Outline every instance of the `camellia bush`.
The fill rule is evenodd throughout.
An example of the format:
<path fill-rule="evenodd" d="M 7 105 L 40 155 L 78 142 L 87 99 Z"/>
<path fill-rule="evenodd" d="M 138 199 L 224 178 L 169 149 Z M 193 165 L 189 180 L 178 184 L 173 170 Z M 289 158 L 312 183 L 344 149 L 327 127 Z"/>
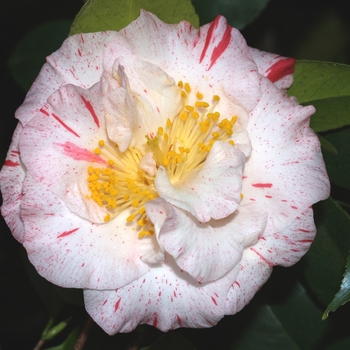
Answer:
<path fill-rule="evenodd" d="M 0 175 L 2 198 L 1 213 L 14 238 L 20 243 L 24 269 L 44 311 L 32 346 L 7 337 L 3 348 L 67 349 L 347 349 L 350 345 L 350 335 L 347 329 L 347 302 L 350 298 L 350 267 L 347 259 L 350 246 L 349 206 L 346 193 L 349 183 L 350 68 L 345 64 L 295 59 L 249 46 L 240 31 L 262 11 L 268 1 L 232 2 L 142 0 L 138 1 L 88 0 L 72 22 L 48 24 L 28 34 L 9 58 L 9 66 L 13 76 L 28 93 L 14 115 L 18 120 Z M 64 31 L 68 26 L 69 34 L 48 57 L 38 73 L 29 57 L 28 43 L 51 30 Z M 21 323 L 14 312 L 10 324 Z"/>

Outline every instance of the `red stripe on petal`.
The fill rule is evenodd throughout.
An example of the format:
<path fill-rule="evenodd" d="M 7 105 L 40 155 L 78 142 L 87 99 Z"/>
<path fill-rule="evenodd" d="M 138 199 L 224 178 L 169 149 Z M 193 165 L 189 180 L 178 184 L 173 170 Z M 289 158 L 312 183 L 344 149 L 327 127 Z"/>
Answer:
<path fill-rule="evenodd" d="M 212 300 L 215 305 L 217 306 L 217 303 L 215 298 L 213 297 L 211 297 Z"/>
<path fill-rule="evenodd" d="M 66 231 L 61 234 L 57 236 L 57 238 L 61 238 L 69 235 L 77 231 L 78 230 L 80 229 L 78 228 L 68 231 Z"/>
<path fill-rule="evenodd" d="M 82 160 L 90 162 L 94 162 L 102 164 L 106 164 L 107 162 L 100 157 L 99 155 L 95 154 L 88 150 L 80 147 L 71 142 L 66 142 L 63 144 L 55 143 L 55 145 L 62 147 L 64 154 L 73 159 L 78 160 Z"/>
<path fill-rule="evenodd" d="M 274 83 L 275 82 L 286 76 L 294 73 L 294 71 L 296 60 L 292 58 L 286 58 L 280 60 L 274 64 L 266 71 L 267 75 L 267 77 L 270 81 Z"/>
<path fill-rule="evenodd" d="M 157 313 L 154 313 L 154 317 L 153 326 L 156 327 L 157 327 L 158 323 Z"/>
<path fill-rule="evenodd" d="M 274 185 L 270 183 L 256 183 L 251 185 L 254 187 L 261 188 L 270 188 Z"/>
<path fill-rule="evenodd" d="M 272 263 L 261 254 L 254 249 L 255 248 L 251 248 L 249 249 L 256 253 L 259 257 L 271 267 L 275 266 L 272 264 L 274 263 Z"/>
<path fill-rule="evenodd" d="M 213 50 L 211 57 L 211 62 L 209 67 L 208 70 L 212 67 L 220 56 L 221 56 L 228 46 L 231 39 L 231 27 L 227 26 L 224 34 L 220 42 Z M 219 22 L 221 18 L 221 16 L 217 16 L 216 18 L 211 24 L 207 33 L 205 44 L 200 57 L 200 63 L 202 62 L 207 52 L 211 39 L 212 39 L 214 30 L 218 27 Z"/>
<path fill-rule="evenodd" d="M 177 320 L 180 327 L 182 327 L 182 322 L 180 317 L 176 314 Z"/>
<path fill-rule="evenodd" d="M 46 115 L 46 116 L 50 116 L 50 115 L 47 111 L 42 108 L 40 110 L 41 114 L 42 113 Z"/>
<path fill-rule="evenodd" d="M 19 163 L 11 161 L 12 160 L 5 160 L 4 165 L 5 166 L 15 167 L 20 165 Z"/>
<path fill-rule="evenodd" d="M 201 63 L 204 58 L 206 54 L 206 52 L 209 46 L 213 33 L 214 29 L 218 26 L 218 21 L 219 23 L 220 16 L 217 16 L 216 18 L 211 24 L 207 33 L 205 44 L 201 54 L 199 63 Z"/>
<path fill-rule="evenodd" d="M 90 101 L 86 100 L 84 96 L 82 95 L 81 94 L 81 98 L 85 106 L 88 110 L 92 116 L 94 120 L 94 121 L 98 128 L 100 127 L 99 119 L 95 112 L 95 111 Z"/>
<path fill-rule="evenodd" d="M 116 302 L 115 306 L 114 311 L 115 313 L 118 309 L 120 305 L 121 298 L 118 298 L 120 299 Z"/>
<path fill-rule="evenodd" d="M 229 27 L 227 27 L 225 31 L 224 35 L 221 41 L 217 47 L 215 47 L 212 53 L 211 59 L 211 63 L 208 69 L 209 70 L 210 70 L 212 66 L 216 63 L 217 59 L 222 55 L 227 48 L 230 42 L 231 38 L 231 28 Z"/>
<path fill-rule="evenodd" d="M 61 120 L 58 116 L 53 113 L 52 112 L 52 116 L 67 130 L 76 136 L 80 138 L 80 136 L 71 128 Z"/>

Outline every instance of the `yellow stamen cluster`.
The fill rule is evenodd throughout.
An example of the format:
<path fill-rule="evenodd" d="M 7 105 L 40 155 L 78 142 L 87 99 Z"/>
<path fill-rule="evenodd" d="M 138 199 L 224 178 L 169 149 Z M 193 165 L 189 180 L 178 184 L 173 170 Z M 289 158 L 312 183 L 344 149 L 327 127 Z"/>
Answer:
<path fill-rule="evenodd" d="M 177 116 L 172 119 L 168 118 L 165 126 L 159 126 L 156 135 L 146 135 L 146 145 L 152 153 L 157 167 L 162 166 L 166 169 L 169 178 L 172 183 L 176 183 L 188 174 L 201 168 L 215 142 L 222 141 L 235 145 L 230 137 L 233 133 L 233 127 L 238 117 L 220 120 L 220 112 L 214 111 L 221 98 L 217 95 L 212 96 L 210 103 L 203 100 L 204 96 L 199 92 L 193 94 L 190 84 L 179 81 L 178 85 L 183 107 Z M 106 166 L 102 168 L 89 166 L 88 171 L 88 185 L 91 193 L 89 197 L 99 205 L 105 207 L 109 213 L 103 219 L 107 222 L 125 210 L 129 210 L 130 214 L 126 219 L 127 224 L 137 222 L 138 228 L 138 238 L 154 234 L 153 224 L 148 220 L 145 209 L 145 202 L 159 197 L 154 186 L 154 178 L 140 169 L 139 165 L 144 154 L 136 148 L 130 148 L 122 153 L 114 143 L 100 140 L 99 145 L 94 151 L 106 160 Z"/>

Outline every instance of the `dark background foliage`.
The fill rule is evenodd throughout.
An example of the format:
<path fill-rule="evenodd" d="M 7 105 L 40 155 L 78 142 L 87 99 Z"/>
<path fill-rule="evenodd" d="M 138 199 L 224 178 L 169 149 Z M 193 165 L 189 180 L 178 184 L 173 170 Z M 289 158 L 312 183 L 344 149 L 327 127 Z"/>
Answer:
<path fill-rule="evenodd" d="M 297 266 L 288 269 L 276 268 L 271 279 L 262 289 L 252 303 L 238 315 L 224 318 L 217 327 L 207 330 L 194 330 L 184 329 L 175 331 L 191 341 L 197 349 L 256 349 L 257 339 L 264 339 L 260 348 L 269 349 L 350 349 L 348 323 L 349 325 L 349 304 L 342 307 L 326 321 L 321 322 L 321 317 L 326 305 L 314 295 L 314 291 L 304 281 L 303 273 L 307 268 L 307 262 L 303 259 Z M 249 45 L 264 50 L 299 59 L 315 59 L 350 64 L 350 2 L 345 0 L 271 0 L 259 16 L 242 31 Z M 1 218 L 0 252 L 0 350 L 17 350 L 33 349 L 41 334 L 48 320 L 49 314 L 45 305 L 28 277 L 33 272 L 28 264 L 22 247 L 14 240 L 5 224 Z M 16 122 L 13 116 L 16 109 L 22 102 L 25 96 L 25 92 L 14 79 L 8 68 L 9 58 L 19 41 L 28 33 L 39 25 L 56 20 L 65 20 L 72 21 L 83 4 L 82 0 L 3 0 L 0 6 L 0 30 L 1 108 L 0 151 L 1 161 L 4 160 Z M 146 345 L 159 336 L 160 332 L 149 327 L 142 327 L 131 334 L 118 336 L 118 343 L 112 338 L 104 338 L 98 329 L 94 329 L 97 339 L 104 339 L 104 344 L 97 346 L 90 343 L 90 349 L 127 349 L 128 344 L 135 342 Z M 87 316 L 81 307 L 70 305 L 63 308 L 59 314 L 59 320 L 74 315 L 70 324 L 71 330 Z M 210 13 L 205 13 L 205 4 L 199 0 L 193 1 L 204 18 L 211 20 Z M 350 194 L 334 186 L 333 190 L 339 198 L 346 197 Z M 59 344 L 68 337 L 68 333 L 64 333 L 55 341 Z M 54 292 L 62 297 L 61 290 Z M 60 298 L 52 302 L 58 305 Z M 288 334 L 292 341 L 285 340 Z M 224 16 L 230 17 L 223 11 Z"/>

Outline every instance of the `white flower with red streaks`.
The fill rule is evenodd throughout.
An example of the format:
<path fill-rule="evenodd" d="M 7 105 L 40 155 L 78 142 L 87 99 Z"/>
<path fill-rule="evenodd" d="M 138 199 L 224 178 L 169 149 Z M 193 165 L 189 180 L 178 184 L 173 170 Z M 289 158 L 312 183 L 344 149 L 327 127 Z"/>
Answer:
<path fill-rule="evenodd" d="M 208 327 L 214 325 L 225 315 L 237 312 L 248 302 L 269 276 L 274 265 L 292 266 L 308 249 L 315 233 L 311 204 L 328 197 L 329 185 L 317 138 L 309 127 L 309 119 L 315 108 L 300 106 L 294 98 L 288 98 L 284 90 L 291 85 L 294 60 L 248 48 L 240 33 L 228 25 L 222 16 L 197 30 L 186 22 L 170 26 L 144 10 L 138 19 L 119 32 L 106 32 L 76 35 L 67 39 L 59 50 L 50 56 L 16 115 L 19 121 L 7 159 L 1 173 L 1 185 L 4 201 L 2 212 L 16 239 L 24 245 L 31 261 L 41 275 L 53 283 L 63 287 L 84 289 L 86 309 L 97 323 L 109 334 L 131 331 L 140 323 L 152 324 L 164 331 L 178 327 Z"/>

